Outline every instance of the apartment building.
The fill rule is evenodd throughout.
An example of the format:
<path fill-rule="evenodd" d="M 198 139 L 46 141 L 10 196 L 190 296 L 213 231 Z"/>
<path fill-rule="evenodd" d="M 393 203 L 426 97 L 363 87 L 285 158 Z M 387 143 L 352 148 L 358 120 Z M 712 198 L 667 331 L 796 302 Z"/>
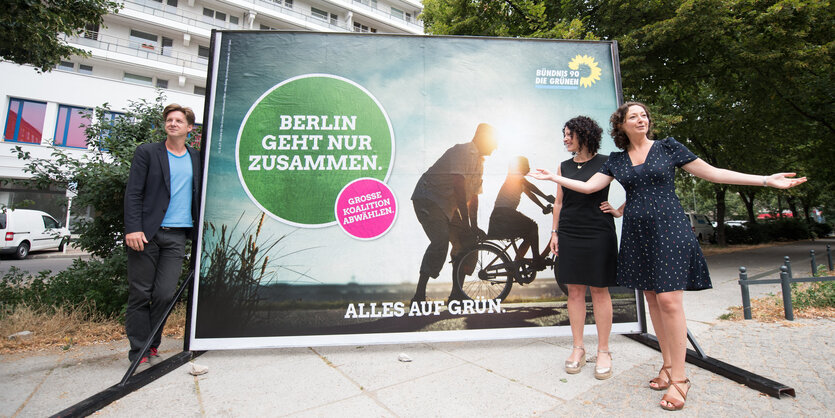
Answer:
<path fill-rule="evenodd" d="M 212 29 L 246 30 L 293 30 L 327 32 L 349 32 L 423 34 L 423 23 L 417 18 L 423 8 L 419 0 L 124 0 L 123 7 L 118 13 L 105 16 L 103 25 L 88 28 L 78 37 L 64 37 L 69 44 L 90 51 L 90 57 L 69 57 L 50 73 L 39 74 L 33 67 L 0 61 L 0 114 L 5 116 L 3 137 L 0 141 L 0 207 L 31 200 L 31 208 L 43 210 L 71 225 L 69 211 L 71 200 L 63 189 L 34 190 L 14 181 L 27 178 L 23 164 L 12 151 L 19 145 L 36 158 L 49 158 L 54 146 L 80 157 L 87 151 L 83 125 L 91 123 L 84 111 L 107 102 L 115 112 L 127 107 L 130 100 L 155 98 L 161 88 L 169 101 L 194 108 L 198 122 L 202 121 L 209 51 L 209 38 Z"/>

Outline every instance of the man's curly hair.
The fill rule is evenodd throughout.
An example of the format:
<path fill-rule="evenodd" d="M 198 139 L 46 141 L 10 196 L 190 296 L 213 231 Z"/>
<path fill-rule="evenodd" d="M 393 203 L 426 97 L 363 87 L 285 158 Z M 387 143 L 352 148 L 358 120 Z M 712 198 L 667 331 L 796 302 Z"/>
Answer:
<path fill-rule="evenodd" d="M 579 144 L 580 149 L 584 148 L 593 154 L 599 150 L 601 143 L 601 139 L 602 129 L 594 120 L 586 116 L 577 116 L 566 122 L 563 129 L 568 128 L 570 132 L 574 135 Z"/>

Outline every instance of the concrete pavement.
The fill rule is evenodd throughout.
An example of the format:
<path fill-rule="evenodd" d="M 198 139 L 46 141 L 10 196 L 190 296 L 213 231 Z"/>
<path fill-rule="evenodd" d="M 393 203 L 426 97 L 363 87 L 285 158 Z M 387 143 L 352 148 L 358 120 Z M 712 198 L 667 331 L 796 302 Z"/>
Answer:
<path fill-rule="evenodd" d="M 610 346 L 613 352 L 615 376 L 602 382 L 592 378 L 593 363 L 576 375 L 565 374 L 562 366 L 572 347 L 571 337 L 368 346 L 320 347 L 207 352 L 192 362 L 209 367 L 207 375 L 191 376 L 187 364 L 102 409 L 96 415 L 119 417 L 156 415 L 165 416 L 455 416 L 468 414 L 486 416 L 618 416 L 659 415 L 666 413 L 657 406 L 662 394 L 648 389 L 647 382 L 661 365 L 658 352 L 622 336 L 613 336 Z M 751 274 L 777 267 L 785 254 L 793 258 L 795 276 L 808 274 L 809 262 L 799 262 L 814 248 L 820 255 L 831 240 L 819 240 L 708 257 L 714 290 L 686 293 L 685 304 L 689 328 L 708 355 L 795 388 L 798 397 L 773 398 L 688 364 L 688 374 L 694 385 L 682 415 L 830 416 L 835 406 L 835 349 L 832 344 L 833 321 L 826 319 L 773 323 L 718 321 L 728 307 L 742 304 L 737 278 L 739 264 L 747 266 Z M 126 340 L 64 350 L 0 356 L 0 416 L 41 416 L 54 414 L 118 382 L 127 367 Z M 166 339 L 160 351 L 164 357 L 181 351 L 182 340 Z M 751 286 L 752 297 L 779 292 L 779 285 Z M 597 337 L 587 335 L 585 345 L 593 356 Z M 397 361 L 400 353 L 406 353 L 413 362 Z"/>

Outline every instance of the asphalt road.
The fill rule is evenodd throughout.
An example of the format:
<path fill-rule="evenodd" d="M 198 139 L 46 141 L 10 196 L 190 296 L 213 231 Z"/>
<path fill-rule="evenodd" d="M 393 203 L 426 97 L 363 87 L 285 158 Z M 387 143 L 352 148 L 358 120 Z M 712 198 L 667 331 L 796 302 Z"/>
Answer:
<path fill-rule="evenodd" d="M 5 275 L 13 266 L 34 275 L 43 270 L 50 270 L 54 273 L 62 271 L 71 265 L 73 260 L 79 256 L 72 257 L 68 256 L 54 256 L 42 257 L 45 255 L 55 255 L 58 253 L 50 252 L 45 252 L 41 253 L 34 253 L 24 260 L 19 260 L 12 258 L 4 258 L 0 259 L 0 276 Z"/>

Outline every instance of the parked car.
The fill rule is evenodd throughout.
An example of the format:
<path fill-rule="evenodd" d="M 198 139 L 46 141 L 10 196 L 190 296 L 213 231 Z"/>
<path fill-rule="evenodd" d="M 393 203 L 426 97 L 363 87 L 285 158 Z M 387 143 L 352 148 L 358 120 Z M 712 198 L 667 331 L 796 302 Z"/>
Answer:
<path fill-rule="evenodd" d="M 740 220 L 728 220 L 723 223 L 727 226 L 737 226 L 744 227 L 748 221 Z"/>
<path fill-rule="evenodd" d="M 712 243 L 715 242 L 715 230 L 710 220 L 706 215 L 689 212 L 687 214 L 693 231 L 699 241 L 703 242 L 706 240 Z"/>
<path fill-rule="evenodd" d="M 55 249 L 61 252 L 70 241 L 70 234 L 69 230 L 47 213 L 38 210 L 17 209 L 1 211 L 0 213 L 0 254 L 14 254 L 16 258 L 23 259 L 27 257 L 30 251 Z"/>
<path fill-rule="evenodd" d="M 740 220 L 727 220 L 723 223 L 726 227 L 731 226 L 739 226 L 744 227 L 747 222 L 748 221 Z M 718 227 L 718 225 L 716 221 L 712 221 L 711 224 L 714 228 L 714 229 Z"/>

